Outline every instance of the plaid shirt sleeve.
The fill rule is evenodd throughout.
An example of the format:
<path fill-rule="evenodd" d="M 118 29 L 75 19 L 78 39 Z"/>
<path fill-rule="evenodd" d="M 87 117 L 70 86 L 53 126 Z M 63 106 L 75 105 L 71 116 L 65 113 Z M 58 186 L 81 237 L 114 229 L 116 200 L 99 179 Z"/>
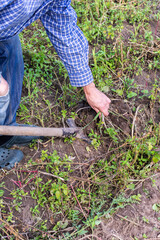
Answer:
<path fill-rule="evenodd" d="M 56 51 L 63 62 L 68 72 L 70 80 L 72 86 L 81 87 L 87 85 L 93 81 L 93 77 L 90 69 L 88 65 L 88 42 L 79 28 L 76 23 L 77 19 L 76 14 L 72 7 L 68 3 L 68 6 L 57 6 L 51 4 L 48 12 L 41 17 L 41 20 L 52 43 Z"/>
<path fill-rule="evenodd" d="M 72 86 L 81 87 L 87 85 L 93 81 L 93 77 L 90 69 L 88 63 L 88 43 L 86 39 L 81 31 L 77 25 L 77 19 L 76 14 L 72 7 L 70 6 L 71 0 L 15 0 L 4 0 L 2 5 L 0 7 L 0 39 L 3 40 L 8 38 L 20 32 L 27 26 L 37 19 L 40 18 L 51 41 L 53 45 L 59 56 L 63 62 L 68 72 L 70 80 Z"/>

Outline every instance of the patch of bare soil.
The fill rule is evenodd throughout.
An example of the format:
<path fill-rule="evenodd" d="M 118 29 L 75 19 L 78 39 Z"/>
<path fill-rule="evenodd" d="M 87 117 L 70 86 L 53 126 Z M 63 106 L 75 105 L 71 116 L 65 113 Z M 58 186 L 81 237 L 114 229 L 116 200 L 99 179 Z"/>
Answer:
<path fill-rule="evenodd" d="M 160 202 L 160 175 L 158 172 L 153 178 L 143 181 L 141 181 L 132 194 L 127 193 L 126 198 L 132 195 L 136 195 L 140 194 L 140 202 L 129 205 L 117 211 L 113 216 L 113 217 L 108 220 L 104 218 L 98 228 L 96 229 L 95 234 L 102 240 L 145 240 L 143 239 L 152 240 L 156 240 L 160 239 L 160 210 L 159 206 Z"/>

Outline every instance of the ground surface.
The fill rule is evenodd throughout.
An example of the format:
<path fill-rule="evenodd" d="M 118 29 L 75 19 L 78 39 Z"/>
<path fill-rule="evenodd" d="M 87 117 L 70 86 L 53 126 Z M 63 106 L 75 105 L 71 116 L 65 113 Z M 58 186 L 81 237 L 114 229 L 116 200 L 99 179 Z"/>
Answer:
<path fill-rule="evenodd" d="M 93 143 L 89 144 L 73 136 L 64 138 L 46 138 L 30 145 L 25 147 L 20 147 L 25 156 L 22 162 L 10 171 L 2 170 L 0 177 L 1 181 L 0 200 L 0 217 L 1 239 L 34 239 L 54 240 L 70 239 L 85 240 L 89 239 L 108 240 L 137 240 L 146 239 L 151 240 L 160 239 L 160 185 L 159 164 L 160 156 L 159 152 L 160 128 L 159 124 L 160 116 L 160 86 L 159 82 L 160 70 L 160 56 L 159 5 L 157 1 L 90 1 L 80 0 L 72 3 L 78 14 L 78 24 L 83 30 L 89 42 L 90 50 L 89 59 L 96 85 L 112 99 L 109 117 L 100 120 L 96 114 L 88 105 L 81 89 L 76 89 L 70 86 L 68 76 L 58 57 L 48 39 L 40 21 L 27 28 L 21 35 L 21 39 L 25 63 L 25 74 L 21 105 L 18 112 L 17 121 L 21 123 L 33 124 L 44 127 L 67 127 L 66 120 L 71 117 L 75 120 L 76 125 L 83 128 L 84 134 L 90 138 Z"/>
<path fill-rule="evenodd" d="M 119 240 L 145 239 L 156 240 L 160 239 L 160 216 L 159 211 L 160 185 L 160 176 L 158 172 L 153 178 L 143 181 L 143 180 L 138 183 L 135 190 L 131 193 L 139 196 L 139 203 L 129 205 L 120 210 L 113 216 L 109 219 L 103 219 L 98 229 L 95 230 L 95 234 L 101 239 L 112 240 L 116 240 L 121 239 Z M 126 194 L 127 197 L 131 196 L 130 194 Z"/>

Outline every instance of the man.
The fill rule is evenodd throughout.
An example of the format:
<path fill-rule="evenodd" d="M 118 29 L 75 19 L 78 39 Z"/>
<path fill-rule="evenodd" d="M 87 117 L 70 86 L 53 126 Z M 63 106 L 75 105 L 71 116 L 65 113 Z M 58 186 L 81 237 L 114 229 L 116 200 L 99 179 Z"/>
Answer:
<path fill-rule="evenodd" d="M 71 6 L 71 0 L 3 0 L 0 4 L 0 84 L 0 125 L 18 125 L 16 122 L 16 112 L 20 102 L 23 77 L 23 60 L 20 42 L 18 36 L 21 31 L 30 24 L 37 19 L 40 19 L 56 51 L 67 69 L 72 86 L 83 87 L 86 98 L 91 107 L 97 112 L 102 112 L 106 117 L 108 114 L 108 110 L 110 102 L 109 98 L 95 87 L 91 71 L 88 65 L 88 44 L 86 39 L 81 31 L 76 24 L 77 20 L 75 12 Z M 33 140 L 36 137 L 10 136 L 0 136 L 0 166 L 1 168 L 5 167 L 9 169 L 13 167 L 15 163 L 20 161 L 23 157 L 23 153 L 19 150 L 7 149 L 15 145 L 26 144 Z"/>

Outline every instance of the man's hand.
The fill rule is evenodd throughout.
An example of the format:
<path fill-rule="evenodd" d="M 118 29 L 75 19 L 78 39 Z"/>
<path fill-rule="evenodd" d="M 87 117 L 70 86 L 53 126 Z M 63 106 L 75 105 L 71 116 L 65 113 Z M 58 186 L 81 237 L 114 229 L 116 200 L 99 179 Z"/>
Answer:
<path fill-rule="evenodd" d="M 103 116 L 107 116 L 109 113 L 108 114 L 109 105 L 111 102 L 111 100 L 103 93 L 96 88 L 94 83 L 93 82 L 88 85 L 83 87 L 83 88 L 87 101 L 92 108 L 98 113 L 99 111 L 105 115 Z"/>

